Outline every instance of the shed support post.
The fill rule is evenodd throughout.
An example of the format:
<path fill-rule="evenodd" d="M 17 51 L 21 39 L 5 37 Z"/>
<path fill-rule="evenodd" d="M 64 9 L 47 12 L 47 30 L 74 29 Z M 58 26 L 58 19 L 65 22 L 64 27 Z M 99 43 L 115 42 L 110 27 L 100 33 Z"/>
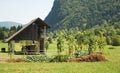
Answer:
<path fill-rule="evenodd" d="M 46 26 L 44 26 L 42 34 L 42 38 L 41 36 L 39 43 L 40 49 L 40 53 L 42 54 L 46 54 L 45 44 L 46 38 Z"/>
<path fill-rule="evenodd" d="M 46 40 L 46 26 L 44 26 L 44 54 L 46 54 L 46 50 L 45 46 Z"/>

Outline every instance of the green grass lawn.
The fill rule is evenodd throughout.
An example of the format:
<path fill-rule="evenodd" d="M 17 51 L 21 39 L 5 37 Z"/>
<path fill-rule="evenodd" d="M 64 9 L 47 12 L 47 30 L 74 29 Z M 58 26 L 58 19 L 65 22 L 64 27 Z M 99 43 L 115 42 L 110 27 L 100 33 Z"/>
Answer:
<path fill-rule="evenodd" d="M 115 47 L 115 49 L 108 49 L 109 46 L 108 45 L 104 51 L 104 56 L 109 60 L 105 62 L 81 62 L 77 63 L 77 62 L 68 63 L 62 62 L 64 63 L 46 63 L 34 62 L 30 62 L 14 63 L 0 63 L 0 73 L 120 73 L 120 47 Z M 5 53 L 0 53 L 0 58 L 2 57 L 6 57 L 9 56 Z M 49 48 L 48 52 L 50 51 L 55 51 L 53 50 L 55 47 L 54 45 L 50 45 L 51 50 Z M 14 56 L 17 57 L 23 57 L 21 56 L 17 55 L 19 56 Z"/>
<path fill-rule="evenodd" d="M 1 48 L 5 48 L 7 52 L 8 50 L 8 43 L 4 43 L 0 42 L 0 50 L 1 52 Z M 20 43 L 15 43 L 15 47 L 14 45 L 16 51 L 21 51 L 21 48 Z M 0 53 L 0 58 L 9 58 L 8 53 Z M 14 58 L 19 58 L 23 57 L 23 55 L 13 55 Z"/>
<path fill-rule="evenodd" d="M 36 63 L 38 62 L 34 63 L 33 62 L 31 63 L 10 63 L 0 64 L 0 73 L 119 73 L 120 71 L 120 66 L 119 62 L 113 63 L 115 62 L 96 62 L 90 63 L 86 62 L 74 63 Z"/>
<path fill-rule="evenodd" d="M 7 51 L 8 48 L 8 43 L 4 43 L 0 42 L 0 49 L 2 48 L 6 48 Z M 0 50 L 0 51 L 1 51 L 2 50 Z"/>

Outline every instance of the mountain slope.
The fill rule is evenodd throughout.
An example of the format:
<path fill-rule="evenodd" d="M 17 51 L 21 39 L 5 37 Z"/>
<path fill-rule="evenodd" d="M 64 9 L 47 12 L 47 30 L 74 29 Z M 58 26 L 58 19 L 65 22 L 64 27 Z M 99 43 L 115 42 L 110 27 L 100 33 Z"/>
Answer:
<path fill-rule="evenodd" d="M 53 7 L 51 11 L 47 17 L 46 16 L 45 22 L 51 25 L 52 29 L 51 27 L 52 32 L 53 30 L 66 29 L 74 28 L 78 27 L 80 30 L 83 29 L 87 29 L 92 27 L 96 25 L 101 25 L 105 22 L 109 23 L 109 25 L 113 25 L 117 22 L 120 22 L 119 19 L 120 21 L 120 0 L 55 0 L 54 3 Z"/>
<path fill-rule="evenodd" d="M 20 23 L 8 21 L 4 21 L 6 22 L 0 22 L 0 27 L 4 27 L 9 28 L 12 26 L 16 26 L 17 27 L 19 25 L 23 25 Z"/>

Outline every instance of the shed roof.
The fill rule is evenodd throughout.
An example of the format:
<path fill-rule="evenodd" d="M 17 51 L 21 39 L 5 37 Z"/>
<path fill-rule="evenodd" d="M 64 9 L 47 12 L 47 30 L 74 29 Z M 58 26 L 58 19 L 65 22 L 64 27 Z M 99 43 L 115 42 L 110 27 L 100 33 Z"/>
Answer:
<path fill-rule="evenodd" d="M 32 26 L 32 24 L 34 24 L 37 25 L 39 28 L 44 28 L 44 26 L 46 26 L 46 28 L 50 28 L 50 26 L 46 24 L 44 21 L 39 18 L 37 18 L 33 20 L 24 26 L 25 26 L 15 33 L 7 39 L 5 40 L 5 42 L 8 42 L 12 40 L 33 40 L 33 39 L 35 40 L 36 39 L 35 37 L 33 39 L 29 37 L 33 35 L 34 36 L 32 33 L 35 33 L 36 32 L 37 33 L 36 31 L 31 30 L 31 26 Z M 25 36 L 24 39 L 23 36 Z M 32 33 L 30 33 L 32 31 Z M 31 34 L 30 36 L 29 34 Z M 25 34 L 23 35 L 23 34 Z"/>

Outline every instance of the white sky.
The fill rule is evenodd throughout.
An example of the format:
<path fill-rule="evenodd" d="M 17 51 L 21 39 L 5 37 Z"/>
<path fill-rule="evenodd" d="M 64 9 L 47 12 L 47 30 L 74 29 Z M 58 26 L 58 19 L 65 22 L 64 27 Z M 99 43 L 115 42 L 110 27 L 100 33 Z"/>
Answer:
<path fill-rule="evenodd" d="M 0 0 L 0 22 L 3 21 L 11 21 L 18 22 L 24 24 L 25 24 L 31 21 L 31 20 L 36 18 L 39 17 L 44 20 L 45 17 L 47 16 L 51 9 L 53 5 L 54 0 Z"/>

